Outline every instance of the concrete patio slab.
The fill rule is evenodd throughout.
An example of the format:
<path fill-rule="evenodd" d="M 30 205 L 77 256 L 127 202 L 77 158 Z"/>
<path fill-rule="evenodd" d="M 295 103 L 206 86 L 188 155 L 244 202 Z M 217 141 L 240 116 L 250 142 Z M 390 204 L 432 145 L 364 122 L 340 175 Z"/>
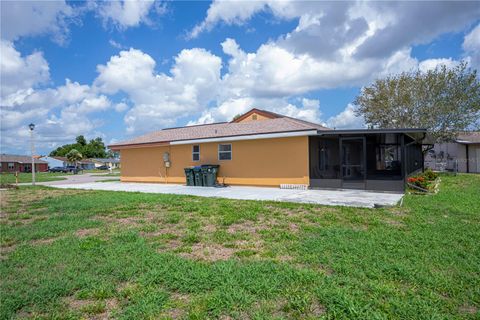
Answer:
<path fill-rule="evenodd" d="M 275 201 L 318 204 L 325 205 L 331 205 L 372 208 L 376 205 L 385 206 L 392 206 L 397 204 L 402 198 L 404 194 L 396 193 L 372 192 L 360 190 L 293 190 L 274 188 L 239 186 L 232 186 L 224 188 L 204 187 L 192 187 L 181 185 L 173 185 L 145 183 L 110 182 L 103 182 L 99 183 L 61 184 L 49 185 L 55 188 L 116 191 L 170 194 L 189 195 L 207 197 L 214 197 L 245 200 L 258 200 Z"/>

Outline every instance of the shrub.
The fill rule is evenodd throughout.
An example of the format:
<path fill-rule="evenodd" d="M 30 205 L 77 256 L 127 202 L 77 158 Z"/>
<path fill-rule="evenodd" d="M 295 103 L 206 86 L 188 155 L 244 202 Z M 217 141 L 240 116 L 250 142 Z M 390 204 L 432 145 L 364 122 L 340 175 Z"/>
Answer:
<path fill-rule="evenodd" d="M 429 182 L 422 176 L 415 176 L 407 179 L 407 180 L 409 183 L 414 185 L 423 189 L 428 189 L 429 185 Z"/>
<path fill-rule="evenodd" d="M 430 169 L 426 169 L 422 176 L 425 177 L 426 180 L 430 181 L 434 181 L 438 177 L 438 173 L 434 172 Z"/>

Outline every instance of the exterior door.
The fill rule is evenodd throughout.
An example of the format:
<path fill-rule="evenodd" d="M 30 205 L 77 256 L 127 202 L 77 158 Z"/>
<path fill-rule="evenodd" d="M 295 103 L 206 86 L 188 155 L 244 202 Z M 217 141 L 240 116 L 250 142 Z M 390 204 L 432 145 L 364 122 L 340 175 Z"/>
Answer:
<path fill-rule="evenodd" d="M 365 189 L 365 184 L 366 162 L 365 145 L 366 141 L 364 137 L 345 137 L 340 139 L 341 168 L 342 186 L 344 188 Z"/>

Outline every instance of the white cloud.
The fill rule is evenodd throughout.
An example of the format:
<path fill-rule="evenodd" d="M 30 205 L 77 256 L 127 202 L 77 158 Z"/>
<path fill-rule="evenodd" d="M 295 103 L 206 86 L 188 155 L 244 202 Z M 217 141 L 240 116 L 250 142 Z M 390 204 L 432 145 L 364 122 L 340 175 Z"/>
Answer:
<path fill-rule="evenodd" d="M 2 39 L 8 40 L 12 41 L 25 36 L 33 36 L 47 34 L 52 34 L 54 39 L 57 43 L 62 44 L 66 41 L 69 32 L 68 25 L 71 22 L 75 15 L 73 8 L 67 5 L 65 1 L 0 1 L 1 11 L 1 35 Z"/>
<path fill-rule="evenodd" d="M 430 59 L 424 60 L 420 62 L 418 67 L 420 71 L 425 72 L 429 71 L 430 70 L 434 70 L 438 67 L 442 66 L 446 66 L 447 68 L 451 68 L 456 66 L 457 64 L 458 66 L 459 61 L 454 60 L 451 58 L 440 58 L 438 59 Z"/>
<path fill-rule="evenodd" d="M 219 22 L 222 21 L 228 24 L 240 24 L 247 20 L 255 13 L 261 10 L 265 7 L 264 1 L 214 1 L 210 6 L 207 12 L 207 16 L 203 22 L 193 28 L 189 35 L 190 38 L 195 38 L 204 31 L 208 31 Z"/>
<path fill-rule="evenodd" d="M 465 36 L 463 44 L 463 48 L 467 55 L 469 60 L 470 60 L 470 64 L 473 68 L 480 69 L 480 24 L 478 24 L 470 33 Z"/>
<path fill-rule="evenodd" d="M 122 102 L 115 104 L 114 108 L 116 112 L 122 112 L 126 111 L 129 107 L 125 102 Z"/>
<path fill-rule="evenodd" d="M 36 52 L 26 56 L 22 56 L 9 41 L 1 40 L 2 59 L 0 60 L 1 72 L 0 137 L 2 148 L 18 149 L 26 148 L 20 152 L 27 152 L 29 138 L 27 125 L 31 122 L 36 124 L 35 134 L 37 145 L 40 149 L 63 142 L 71 141 L 78 134 L 88 134 L 103 124 L 100 120 L 91 119 L 89 115 L 95 113 L 111 109 L 111 101 L 104 95 L 100 95 L 91 87 L 66 79 L 65 84 L 54 88 L 41 89 L 40 86 L 49 80 L 49 67 L 41 52 Z"/>
<path fill-rule="evenodd" d="M 318 100 L 314 99 L 309 99 L 303 98 L 298 101 L 300 105 L 293 104 L 288 102 L 287 99 L 279 98 L 267 99 L 261 98 L 255 99 L 247 97 L 242 98 L 231 98 L 225 101 L 218 106 L 204 110 L 199 118 L 194 121 L 190 121 L 187 125 L 203 124 L 226 121 L 230 121 L 237 115 L 242 114 L 254 107 L 259 109 L 263 109 L 284 115 L 309 121 L 319 123 L 323 122 L 321 120 L 320 104 Z"/>
<path fill-rule="evenodd" d="M 341 112 L 337 115 L 329 118 L 326 122 L 327 127 L 334 129 L 356 129 L 365 127 L 364 119 L 361 117 L 357 117 L 354 112 L 355 108 L 352 104 L 348 104 L 346 108 Z"/>
<path fill-rule="evenodd" d="M 156 8 L 156 13 L 162 14 L 162 6 L 154 6 L 155 0 L 112 0 L 99 4 L 97 10 L 98 13 L 102 18 L 105 24 L 111 23 L 115 26 L 121 29 L 138 26 L 142 23 L 149 25 L 151 22 L 148 16 L 152 8 Z"/>
<path fill-rule="evenodd" d="M 134 105 L 125 116 L 128 132 L 152 130 L 161 126 L 174 124 L 179 117 L 183 117 L 198 112 L 214 98 L 218 89 L 220 80 L 221 59 L 207 51 L 203 49 L 194 48 L 182 50 L 175 58 L 174 64 L 170 71 L 170 75 L 164 73 L 158 74 L 155 71 L 156 62 L 148 55 L 139 50 L 133 49 L 122 51 L 108 61 L 106 65 L 99 65 L 97 68 L 99 75 L 95 81 L 95 85 L 103 92 L 111 94 L 121 91 L 127 94 Z"/>
<path fill-rule="evenodd" d="M 238 46 L 234 40 L 228 38 L 222 45 L 225 53 L 232 56 L 228 66 L 228 73 L 224 76 L 223 83 L 225 89 L 221 91 L 229 95 L 237 95 L 259 97 L 285 97 L 302 94 L 315 90 L 345 86 L 362 85 L 381 75 L 412 69 L 418 66 L 416 59 L 411 58 L 409 49 L 402 50 L 387 58 L 374 60 L 368 59 L 360 61 L 347 57 L 337 61 L 316 59 L 307 54 L 296 55 L 273 43 L 264 44 L 254 53 L 245 53 Z"/>
<path fill-rule="evenodd" d="M 0 60 L 1 86 L 1 95 L 2 105 L 4 99 L 8 99 L 8 95 L 12 94 L 20 90 L 25 90 L 36 86 L 49 80 L 49 67 L 41 52 L 36 52 L 24 57 L 16 50 L 12 42 L 1 40 L 0 45 L 0 50 L 2 57 Z"/>
<path fill-rule="evenodd" d="M 256 13 L 267 12 L 279 19 L 290 19 L 297 18 L 299 22 L 296 28 L 291 32 L 279 38 L 277 44 L 296 54 L 307 53 L 314 57 L 332 58 L 346 52 L 354 54 L 356 59 L 379 58 L 389 57 L 397 51 L 414 44 L 426 43 L 445 32 L 458 31 L 479 17 L 480 13 L 480 7 L 475 1 L 467 2 L 430 2 L 426 1 L 412 2 L 339 2 L 299 1 L 287 0 L 285 1 L 214 1 L 211 5 L 203 22 L 199 24 L 191 31 L 190 36 L 195 37 L 202 32 L 211 30 L 214 26 L 220 23 L 230 24 L 243 24 L 249 21 Z"/>
<path fill-rule="evenodd" d="M 117 42 L 112 39 L 110 39 L 109 42 L 110 45 L 115 48 L 120 49 L 124 49 L 125 47 L 121 44 Z"/>

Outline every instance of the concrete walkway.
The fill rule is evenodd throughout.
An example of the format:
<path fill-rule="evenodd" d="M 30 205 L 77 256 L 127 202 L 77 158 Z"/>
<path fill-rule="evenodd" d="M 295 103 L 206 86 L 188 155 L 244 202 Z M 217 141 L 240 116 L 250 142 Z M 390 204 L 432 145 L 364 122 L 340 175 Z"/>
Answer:
<path fill-rule="evenodd" d="M 366 207 L 373 208 L 375 205 L 388 206 L 396 205 L 402 198 L 404 194 L 394 193 L 389 193 L 371 192 L 360 190 L 292 190 L 275 188 L 257 187 L 232 186 L 224 188 L 202 187 L 192 187 L 180 185 L 171 185 L 147 183 L 107 182 L 100 183 L 58 184 L 49 184 L 53 187 L 60 188 L 68 188 L 92 190 L 120 191 L 133 192 L 190 195 L 205 197 L 215 197 L 245 200 L 262 200 L 332 205 L 359 207 Z"/>

